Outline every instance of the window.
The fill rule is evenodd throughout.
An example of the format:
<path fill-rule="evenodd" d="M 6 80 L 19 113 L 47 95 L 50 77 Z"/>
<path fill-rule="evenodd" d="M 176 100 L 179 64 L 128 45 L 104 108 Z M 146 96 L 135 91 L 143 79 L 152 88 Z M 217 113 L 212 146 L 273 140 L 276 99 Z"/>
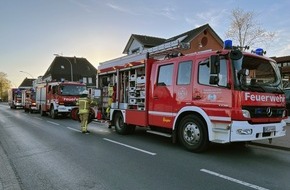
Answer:
<path fill-rule="evenodd" d="M 210 77 L 210 72 L 209 63 L 209 59 L 202 61 L 199 64 L 199 74 L 198 79 L 200 84 L 209 85 Z M 225 59 L 221 59 L 220 62 L 220 66 L 219 81 L 218 86 L 222 86 L 226 87 L 228 82 L 228 77 L 227 66 L 226 62 L 227 63 Z"/>
<path fill-rule="evenodd" d="M 190 84 L 191 79 L 192 63 L 191 61 L 187 61 L 179 63 L 178 69 L 178 73 L 177 84 L 180 85 L 185 85 Z"/>
<path fill-rule="evenodd" d="M 209 76 L 210 72 L 209 65 L 209 61 L 208 59 L 204 61 L 201 61 L 199 64 L 199 81 L 197 81 L 201 84 L 204 84 L 209 85 Z"/>
<path fill-rule="evenodd" d="M 168 64 L 170 65 L 163 65 L 159 67 L 158 76 L 158 82 L 157 80 L 158 86 L 167 86 L 172 85 L 173 68 L 173 64 Z"/>
<path fill-rule="evenodd" d="M 83 77 L 83 83 L 86 84 L 87 84 L 87 78 L 85 77 Z"/>
<path fill-rule="evenodd" d="M 132 49 L 131 52 L 132 54 L 137 53 L 141 52 L 140 51 L 140 48 L 138 47 L 139 48 Z"/>
<path fill-rule="evenodd" d="M 88 83 L 91 84 L 92 82 L 92 77 L 88 77 Z"/>

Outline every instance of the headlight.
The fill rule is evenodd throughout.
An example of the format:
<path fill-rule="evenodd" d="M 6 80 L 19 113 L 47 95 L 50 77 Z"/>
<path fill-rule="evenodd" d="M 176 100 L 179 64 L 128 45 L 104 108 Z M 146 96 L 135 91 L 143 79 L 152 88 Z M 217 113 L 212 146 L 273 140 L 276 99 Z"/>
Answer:
<path fill-rule="evenodd" d="M 243 117 L 247 118 L 251 118 L 250 113 L 248 110 L 242 110 Z"/>
<path fill-rule="evenodd" d="M 284 110 L 282 114 L 282 118 L 286 117 L 286 110 Z"/>

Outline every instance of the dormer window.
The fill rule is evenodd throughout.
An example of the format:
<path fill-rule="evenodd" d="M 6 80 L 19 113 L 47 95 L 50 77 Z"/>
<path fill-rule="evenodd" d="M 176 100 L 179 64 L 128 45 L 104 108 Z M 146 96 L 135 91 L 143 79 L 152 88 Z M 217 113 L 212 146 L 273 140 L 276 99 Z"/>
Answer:
<path fill-rule="evenodd" d="M 132 54 L 137 53 L 141 52 L 140 51 L 140 47 L 136 48 L 131 51 Z"/>

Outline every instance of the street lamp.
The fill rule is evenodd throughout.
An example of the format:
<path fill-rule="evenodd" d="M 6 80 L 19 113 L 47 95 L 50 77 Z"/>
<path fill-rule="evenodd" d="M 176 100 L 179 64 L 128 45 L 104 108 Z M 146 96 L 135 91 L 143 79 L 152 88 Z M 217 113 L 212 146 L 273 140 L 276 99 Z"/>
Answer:
<path fill-rule="evenodd" d="M 35 78 L 29 73 L 24 71 L 18 71 L 24 73 L 25 73 L 31 76 L 31 78 Z"/>
<path fill-rule="evenodd" d="M 71 61 L 66 57 L 61 56 L 58 54 L 54 54 L 54 56 L 59 57 L 65 58 L 70 64 L 71 70 L 71 81 L 73 81 L 73 69 Z"/>

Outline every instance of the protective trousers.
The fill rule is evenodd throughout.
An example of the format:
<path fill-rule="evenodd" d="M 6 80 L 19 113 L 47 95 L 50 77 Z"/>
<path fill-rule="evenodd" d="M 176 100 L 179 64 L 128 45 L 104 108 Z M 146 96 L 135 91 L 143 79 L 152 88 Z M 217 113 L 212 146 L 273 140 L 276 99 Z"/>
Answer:
<path fill-rule="evenodd" d="M 87 132 L 88 121 L 89 113 L 80 113 L 79 115 L 81 122 L 81 128 L 82 132 Z"/>

